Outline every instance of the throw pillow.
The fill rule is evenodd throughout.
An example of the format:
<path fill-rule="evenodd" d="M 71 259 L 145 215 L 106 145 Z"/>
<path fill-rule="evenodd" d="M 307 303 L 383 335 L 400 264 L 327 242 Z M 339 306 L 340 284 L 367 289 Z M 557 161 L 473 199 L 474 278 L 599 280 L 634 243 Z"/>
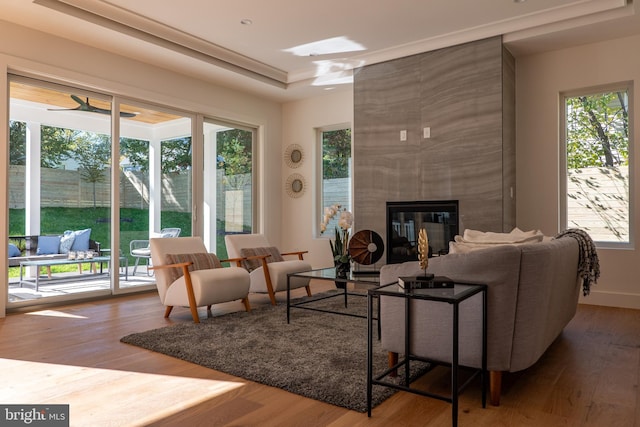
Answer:
<path fill-rule="evenodd" d="M 16 257 L 21 256 L 21 252 L 20 250 L 15 244 L 9 243 L 8 246 L 8 257 Z"/>
<path fill-rule="evenodd" d="M 71 251 L 89 251 L 89 244 L 91 229 L 90 229 L 78 230 L 73 232 L 74 236 L 74 240 L 71 247 Z"/>
<path fill-rule="evenodd" d="M 204 253 L 173 254 L 167 254 L 165 257 L 165 264 L 174 264 L 186 262 L 192 262 L 192 265 L 188 266 L 189 271 L 202 270 L 218 268 L 222 268 L 222 265 L 215 254 L 202 252 Z M 168 282 L 172 283 L 179 278 L 183 276 L 183 268 L 171 268 L 166 270 L 168 275 Z"/>
<path fill-rule="evenodd" d="M 244 258 L 261 255 L 271 255 L 266 258 L 267 263 L 284 261 L 284 260 L 277 247 L 259 247 L 257 248 L 242 248 L 240 251 L 240 256 Z M 261 259 L 246 259 L 242 261 L 245 268 L 250 272 L 262 266 L 262 262 Z"/>
<path fill-rule="evenodd" d="M 54 254 L 58 254 L 60 243 L 60 236 L 38 236 L 38 245 L 36 254 L 39 255 Z"/>
<path fill-rule="evenodd" d="M 59 253 L 64 254 L 68 254 L 73 244 L 75 239 L 75 235 L 73 231 L 68 230 L 63 233 L 63 234 L 60 239 L 60 242 Z"/>

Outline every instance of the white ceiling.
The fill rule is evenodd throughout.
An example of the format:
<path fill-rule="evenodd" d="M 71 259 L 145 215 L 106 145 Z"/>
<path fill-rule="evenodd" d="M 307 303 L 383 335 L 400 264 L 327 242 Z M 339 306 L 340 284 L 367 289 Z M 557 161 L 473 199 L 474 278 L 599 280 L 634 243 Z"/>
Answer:
<path fill-rule="evenodd" d="M 496 35 L 503 35 L 506 44 L 516 56 L 640 33 L 640 18 L 635 13 L 631 0 L 532 0 L 516 2 L 512 0 L 340 0 L 307 1 L 293 0 L 238 0 L 226 2 L 211 0 L 2 0 L 0 15 L 2 19 L 157 65 L 205 80 L 223 84 L 282 101 L 300 98 L 348 86 L 354 68 Z M 252 21 L 250 25 L 241 24 L 246 19 Z"/>

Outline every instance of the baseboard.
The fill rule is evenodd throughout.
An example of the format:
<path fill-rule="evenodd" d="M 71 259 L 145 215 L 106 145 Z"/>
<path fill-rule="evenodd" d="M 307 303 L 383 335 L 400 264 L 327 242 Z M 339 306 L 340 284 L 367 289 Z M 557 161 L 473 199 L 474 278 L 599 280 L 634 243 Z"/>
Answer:
<path fill-rule="evenodd" d="M 611 292 L 596 291 L 592 289 L 589 295 L 585 297 L 581 295 L 579 301 L 580 304 L 595 305 L 625 308 L 636 309 L 640 309 L 640 294 L 631 293 Z"/>

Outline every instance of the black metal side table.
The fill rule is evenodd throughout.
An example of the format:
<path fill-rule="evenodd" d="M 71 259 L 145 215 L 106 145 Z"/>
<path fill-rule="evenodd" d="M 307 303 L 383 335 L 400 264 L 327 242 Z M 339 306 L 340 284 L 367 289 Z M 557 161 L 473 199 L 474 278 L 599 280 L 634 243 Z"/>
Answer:
<path fill-rule="evenodd" d="M 373 385 L 380 385 L 420 395 L 450 402 L 452 406 L 452 425 L 457 427 L 458 415 L 458 395 L 476 377 L 480 374 L 482 391 L 482 407 L 486 408 L 487 359 L 487 285 L 481 284 L 455 283 L 453 288 L 435 289 L 418 289 L 402 288 L 396 283 L 375 288 L 368 291 L 368 317 L 367 398 L 368 416 L 371 417 L 372 391 Z M 416 356 L 411 353 L 411 300 L 423 300 L 436 301 L 451 304 L 453 309 L 452 328 L 451 391 L 450 396 L 436 394 L 410 387 L 410 361 L 419 361 L 426 362 L 436 365 L 449 365 L 440 362 Z M 404 359 L 374 378 L 373 367 L 373 298 L 379 298 L 378 305 L 382 297 L 404 298 L 405 326 L 405 346 Z M 460 303 L 478 293 L 482 293 L 482 367 L 476 370 L 461 386 L 458 380 L 459 358 L 459 309 Z M 404 367 L 404 385 L 390 382 L 383 380 L 388 376 L 396 372 L 399 367 Z"/>

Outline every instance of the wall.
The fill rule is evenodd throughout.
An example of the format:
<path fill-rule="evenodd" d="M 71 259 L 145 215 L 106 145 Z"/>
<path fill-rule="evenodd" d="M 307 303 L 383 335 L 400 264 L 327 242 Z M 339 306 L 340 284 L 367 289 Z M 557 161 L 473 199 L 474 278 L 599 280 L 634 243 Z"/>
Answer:
<path fill-rule="evenodd" d="M 500 36 L 364 67 L 356 72 L 354 87 L 354 186 L 354 215 L 360 229 L 369 228 L 376 231 L 386 240 L 386 201 L 459 200 L 460 214 L 460 230 L 468 228 L 492 231 L 510 231 L 515 224 L 515 203 L 510 191 L 515 190 L 514 153 L 513 57 L 503 49 Z M 423 127 L 430 127 L 431 138 L 423 138 Z M 400 139 L 401 130 L 407 131 L 406 142 Z"/>
<path fill-rule="evenodd" d="M 317 201 L 316 176 L 319 172 L 319 153 L 316 137 L 316 128 L 339 124 L 345 124 L 350 127 L 353 120 L 353 95 L 351 90 L 339 90 L 339 92 L 329 92 L 327 95 L 284 104 L 283 109 L 283 137 L 281 151 L 282 155 L 289 144 L 298 144 L 303 147 L 304 157 L 302 165 L 296 169 L 289 169 L 283 161 L 281 177 L 282 189 L 288 176 L 292 173 L 298 173 L 305 177 L 307 185 L 305 193 L 299 198 L 292 198 L 284 195 L 282 207 L 282 250 L 308 250 L 309 254 L 304 257 L 316 268 L 333 266 L 332 256 L 329 245 L 329 237 L 318 237 L 320 218 L 319 213 L 322 208 Z"/>
<path fill-rule="evenodd" d="M 518 58 L 516 64 L 517 122 L 516 151 L 518 196 L 517 203 L 517 224 L 522 229 L 541 229 L 546 235 L 553 235 L 559 231 L 559 124 L 559 93 L 566 91 L 625 81 L 635 81 L 633 97 L 634 109 L 630 122 L 632 129 L 640 122 L 639 94 L 640 70 L 640 55 L 636 55 L 640 45 L 640 36 L 626 38 Z M 596 286 L 592 287 L 591 295 L 581 299 L 582 303 L 636 308 L 640 308 L 640 252 L 637 247 L 630 250 L 599 249 L 601 277 Z M 640 201 L 638 136 L 635 132 L 630 143 L 633 158 L 630 173 L 632 184 L 632 200 Z M 637 208 L 631 219 L 632 229 L 640 230 Z"/>
<path fill-rule="evenodd" d="M 280 243 L 282 219 L 282 178 L 280 173 L 282 162 L 282 104 L 195 79 L 67 40 L 58 38 L 0 20 L 0 98 L 6 100 L 7 72 L 16 72 L 55 79 L 92 88 L 96 90 L 150 102 L 187 112 L 200 113 L 206 116 L 230 121 L 257 125 L 260 138 L 258 161 L 258 201 L 260 205 L 261 228 L 268 231 L 269 237 L 275 245 Z M 6 159 L 8 152 L 7 138 L 8 130 L 6 102 L 0 104 L 0 159 L 2 179 L 5 183 L 8 172 Z M 1 241 L 7 241 L 7 188 L 0 190 Z M 6 298 L 6 278 L 1 280 L 0 316 L 4 315 L 4 306 Z M 0 271 L 6 271 L 6 245 L 0 249 Z"/>

